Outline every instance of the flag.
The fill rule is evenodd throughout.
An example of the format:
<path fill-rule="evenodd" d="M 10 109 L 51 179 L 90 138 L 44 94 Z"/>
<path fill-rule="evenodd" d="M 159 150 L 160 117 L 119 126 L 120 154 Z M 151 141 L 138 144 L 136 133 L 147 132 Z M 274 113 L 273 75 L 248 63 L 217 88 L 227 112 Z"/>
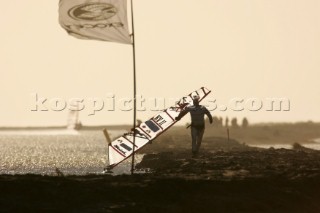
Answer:
<path fill-rule="evenodd" d="M 127 0 L 60 0 L 59 7 L 59 21 L 61 26 L 72 36 L 82 39 L 89 39 L 116 42 L 127 44 L 132 44 L 132 42 L 128 28 L 127 11 Z"/>

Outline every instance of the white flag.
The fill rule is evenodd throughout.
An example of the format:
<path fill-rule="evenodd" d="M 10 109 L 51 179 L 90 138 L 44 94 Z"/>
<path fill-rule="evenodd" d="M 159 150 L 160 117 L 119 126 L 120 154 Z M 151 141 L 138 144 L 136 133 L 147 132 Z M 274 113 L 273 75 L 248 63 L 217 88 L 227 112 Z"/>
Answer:
<path fill-rule="evenodd" d="M 116 42 L 128 44 L 132 43 L 128 28 L 127 11 L 127 0 L 60 0 L 59 7 L 59 20 L 60 24 L 69 34 L 78 38 Z"/>

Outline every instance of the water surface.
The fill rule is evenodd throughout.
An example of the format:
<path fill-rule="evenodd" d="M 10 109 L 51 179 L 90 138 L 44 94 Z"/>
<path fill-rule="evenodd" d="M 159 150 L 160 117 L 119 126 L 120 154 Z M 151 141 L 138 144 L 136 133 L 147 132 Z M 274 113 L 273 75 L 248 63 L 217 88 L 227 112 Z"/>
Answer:
<path fill-rule="evenodd" d="M 29 131 L 19 131 L 15 133 L 12 131 L 4 131 L 0 132 L 0 174 L 25 174 L 27 173 L 49 175 L 56 175 L 56 168 L 66 175 L 71 175 L 100 174 L 108 164 L 107 145 L 102 131 L 89 131 L 57 130 L 42 130 L 40 131 L 33 130 Z M 127 160 L 114 169 L 114 174 L 130 173 L 130 160 Z M 123 131 L 110 131 L 110 136 L 114 137 L 124 132 Z M 142 159 L 142 155 L 136 155 L 136 163 Z"/>

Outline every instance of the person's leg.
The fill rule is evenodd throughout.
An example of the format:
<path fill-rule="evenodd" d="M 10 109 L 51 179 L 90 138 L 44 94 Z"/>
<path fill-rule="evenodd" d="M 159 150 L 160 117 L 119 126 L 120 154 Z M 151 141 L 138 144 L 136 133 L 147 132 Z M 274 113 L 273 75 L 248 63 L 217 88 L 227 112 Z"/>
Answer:
<path fill-rule="evenodd" d="M 197 153 L 199 151 L 201 144 L 204 132 L 204 128 L 200 129 L 199 128 L 197 132 L 197 136 L 196 140 L 197 138 L 197 143 L 196 147 Z"/>
<path fill-rule="evenodd" d="M 191 130 L 192 144 L 192 152 L 194 155 L 197 151 L 197 130 L 196 128 L 191 126 Z"/>

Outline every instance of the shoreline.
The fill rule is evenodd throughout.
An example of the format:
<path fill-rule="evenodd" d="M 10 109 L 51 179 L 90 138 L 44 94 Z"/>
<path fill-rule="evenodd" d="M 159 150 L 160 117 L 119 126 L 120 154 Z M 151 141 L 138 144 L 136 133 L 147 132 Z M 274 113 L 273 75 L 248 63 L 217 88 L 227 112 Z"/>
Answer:
<path fill-rule="evenodd" d="M 114 176 L 110 175 L 63 176 L 65 177 L 33 175 L 0 175 L 0 203 L 2 212 L 144 212 L 245 212 L 301 212 L 314 213 L 320 211 L 320 185 L 319 181 L 320 175 L 320 151 L 308 150 L 288 150 L 282 149 L 276 150 L 272 149 L 264 150 L 250 148 L 249 150 L 215 151 L 203 152 L 196 158 L 192 158 L 189 151 L 169 152 L 154 154 L 147 154 L 137 166 L 138 169 L 150 169 L 153 173 Z"/>

